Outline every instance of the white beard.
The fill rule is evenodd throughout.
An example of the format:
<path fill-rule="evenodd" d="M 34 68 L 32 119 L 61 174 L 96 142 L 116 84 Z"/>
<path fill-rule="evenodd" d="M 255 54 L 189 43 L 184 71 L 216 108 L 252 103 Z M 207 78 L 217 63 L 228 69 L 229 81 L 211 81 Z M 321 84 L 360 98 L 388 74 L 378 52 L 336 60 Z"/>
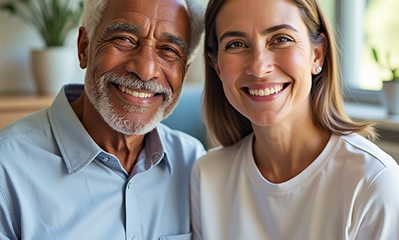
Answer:
<path fill-rule="evenodd" d="M 127 135 L 143 135 L 153 130 L 159 122 L 169 114 L 174 107 L 175 106 L 169 106 L 167 113 L 165 111 L 170 103 L 176 105 L 177 101 L 173 101 L 171 89 L 163 86 L 156 81 L 143 81 L 135 76 L 121 76 L 111 73 L 105 73 L 97 82 L 86 73 L 85 80 L 85 88 L 88 98 L 103 119 L 111 128 L 120 133 Z M 117 113 L 109 95 L 109 85 L 113 83 L 125 86 L 131 89 L 136 89 L 159 93 L 163 95 L 164 100 L 148 122 L 141 122 L 134 119 L 127 119 L 122 115 Z M 148 107 L 135 106 L 129 104 L 125 104 L 121 107 L 127 112 L 142 113 L 148 110 Z"/>

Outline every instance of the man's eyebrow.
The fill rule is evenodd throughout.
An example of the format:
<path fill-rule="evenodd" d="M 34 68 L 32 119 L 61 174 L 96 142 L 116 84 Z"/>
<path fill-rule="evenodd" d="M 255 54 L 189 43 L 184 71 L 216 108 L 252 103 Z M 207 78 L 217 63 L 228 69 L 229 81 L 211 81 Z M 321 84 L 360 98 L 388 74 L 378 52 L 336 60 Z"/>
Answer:
<path fill-rule="evenodd" d="M 116 32 L 123 32 L 136 33 L 140 31 L 141 29 L 139 26 L 135 25 L 131 25 L 120 22 L 109 25 L 106 29 L 105 32 L 106 35 L 111 35 Z"/>
<path fill-rule="evenodd" d="M 169 42 L 173 43 L 182 48 L 185 53 L 189 52 L 188 51 L 189 46 L 188 43 L 181 38 L 173 35 L 169 33 L 163 33 L 162 36 L 162 38 Z"/>
<path fill-rule="evenodd" d="M 287 29 L 292 30 L 298 32 L 298 30 L 288 24 L 280 24 L 282 25 L 277 25 L 266 29 L 262 31 L 261 35 L 266 35 L 273 32 L 277 31 L 281 29 Z M 228 37 L 245 37 L 246 35 L 246 33 L 245 32 L 237 31 L 227 31 L 219 38 L 219 42 Z"/>

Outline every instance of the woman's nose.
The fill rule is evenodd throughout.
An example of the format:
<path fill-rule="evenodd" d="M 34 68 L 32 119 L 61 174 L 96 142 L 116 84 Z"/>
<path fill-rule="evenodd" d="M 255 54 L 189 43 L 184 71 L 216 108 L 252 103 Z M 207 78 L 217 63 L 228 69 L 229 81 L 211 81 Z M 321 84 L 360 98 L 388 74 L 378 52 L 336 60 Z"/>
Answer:
<path fill-rule="evenodd" d="M 260 50 L 256 50 L 252 52 L 252 55 L 248 66 L 246 70 L 247 74 L 256 77 L 256 78 L 260 78 L 264 76 L 264 75 L 273 71 L 274 67 L 273 57 L 271 52 L 270 52 L 266 49 L 262 49 Z"/>

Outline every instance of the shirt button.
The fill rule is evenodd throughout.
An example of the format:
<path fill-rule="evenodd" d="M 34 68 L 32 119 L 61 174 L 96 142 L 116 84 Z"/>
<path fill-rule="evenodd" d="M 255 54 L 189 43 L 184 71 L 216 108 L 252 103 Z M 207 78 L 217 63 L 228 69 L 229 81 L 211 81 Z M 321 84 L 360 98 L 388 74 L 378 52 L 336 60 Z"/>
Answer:
<path fill-rule="evenodd" d="M 128 184 L 128 189 L 130 189 L 132 183 L 130 181 Z M 135 239 L 134 237 L 133 239 Z"/>
<path fill-rule="evenodd" d="M 132 240 L 137 240 L 137 238 L 135 237 L 133 237 Z"/>
<path fill-rule="evenodd" d="M 104 162 L 105 160 L 105 162 L 109 160 L 108 156 L 107 158 L 106 156 L 103 160 Z"/>
<path fill-rule="evenodd" d="M 159 158 L 161 155 L 162 154 L 156 153 L 151 157 L 154 159 Z"/>

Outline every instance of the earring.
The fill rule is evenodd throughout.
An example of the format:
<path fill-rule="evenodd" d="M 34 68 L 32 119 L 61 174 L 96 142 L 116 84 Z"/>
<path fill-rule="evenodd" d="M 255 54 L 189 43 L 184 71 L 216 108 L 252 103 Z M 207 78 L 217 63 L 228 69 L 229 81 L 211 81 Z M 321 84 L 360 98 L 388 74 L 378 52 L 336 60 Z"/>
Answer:
<path fill-rule="evenodd" d="M 316 72 L 319 73 L 322 71 L 322 66 L 321 68 L 320 66 L 316 68 Z"/>

